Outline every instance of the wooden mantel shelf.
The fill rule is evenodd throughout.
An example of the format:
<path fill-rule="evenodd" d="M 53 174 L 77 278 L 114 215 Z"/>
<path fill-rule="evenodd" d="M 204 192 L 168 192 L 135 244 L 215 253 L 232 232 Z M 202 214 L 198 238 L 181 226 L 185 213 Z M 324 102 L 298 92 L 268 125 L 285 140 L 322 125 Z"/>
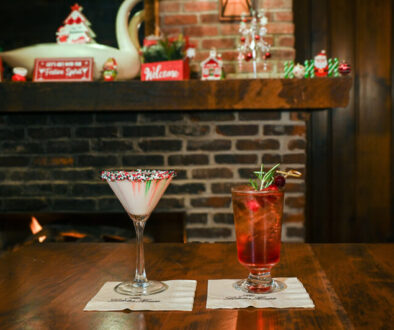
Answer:
<path fill-rule="evenodd" d="M 174 110 L 230 110 L 253 109 L 259 110 L 266 109 L 318 109 L 344 107 L 349 103 L 349 93 L 352 83 L 352 77 L 341 77 L 339 78 L 292 79 L 260 79 L 209 81 L 192 80 L 188 81 L 156 82 L 127 81 L 111 82 L 69 83 L 0 83 L 0 112 L 64 111 L 109 111 Z"/>

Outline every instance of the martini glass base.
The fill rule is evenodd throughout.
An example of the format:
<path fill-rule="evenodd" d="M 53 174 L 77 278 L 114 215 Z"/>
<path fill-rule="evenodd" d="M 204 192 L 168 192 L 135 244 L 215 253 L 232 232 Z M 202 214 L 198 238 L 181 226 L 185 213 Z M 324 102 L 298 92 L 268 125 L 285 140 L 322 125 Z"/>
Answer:
<path fill-rule="evenodd" d="M 123 282 L 117 285 L 114 289 L 117 293 L 125 295 L 136 296 L 144 296 L 156 294 L 165 291 L 168 287 L 167 285 L 159 281 L 149 280 L 148 282 L 144 283 L 131 282 L 131 281 L 127 282 Z"/>
<path fill-rule="evenodd" d="M 259 294 L 263 294 L 274 293 L 279 292 L 287 288 L 286 284 L 280 281 L 272 280 L 272 282 L 268 285 L 260 285 L 254 282 L 252 282 L 248 279 L 244 279 L 238 281 L 233 284 L 233 287 L 238 290 L 240 290 L 246 293 Z"/>

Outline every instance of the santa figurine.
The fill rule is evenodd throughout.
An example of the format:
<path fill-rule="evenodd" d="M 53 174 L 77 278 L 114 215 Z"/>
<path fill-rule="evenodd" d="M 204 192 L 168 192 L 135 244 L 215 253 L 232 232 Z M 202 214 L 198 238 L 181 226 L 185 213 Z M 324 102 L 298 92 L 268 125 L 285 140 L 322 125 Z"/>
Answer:
<path fill-rule="evenodd" d="M 328 63 L 327 56 L 325 50 L 322 50 L 318 55 L 314 57 L 314 68 L 315 76 L 318 77 L 326 77 L 328 74 Z"/>

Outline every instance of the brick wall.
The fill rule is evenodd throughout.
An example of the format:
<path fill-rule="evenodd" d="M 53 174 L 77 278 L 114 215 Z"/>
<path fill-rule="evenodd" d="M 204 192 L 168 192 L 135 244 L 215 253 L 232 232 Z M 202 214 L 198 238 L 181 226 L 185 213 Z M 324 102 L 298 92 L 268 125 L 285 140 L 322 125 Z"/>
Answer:
<path fill-rule="evenodd" d="M 247 76 L 252 70 L 252 62 L 243 62 L 242 68 L 238 66 L 236 49 L 239 44 L 239 22 L 219 22 L 219 0 L 211 0 L 196 1 L 191 0 L 160 0 L 160 27 L 162 32 L 169 36 L 176 36 L 182 34 L 190 37 L 191 42 L 197 47 L 197 55 L 192 64 L 192 70 L 200 72 L 199 63 L 208 57 L 211 47 L 215 47 L 222 55 L 226 74 L 230 77 L 234 76 Z M 258 63 L 258 71 L 262 77 L 277 77 L 282 75 L 283 69 L 283 62 L 287 60 L 293 60 L 295 56 L 294 43 L 294 29 L 292 7 L 292 0 L 257 0 L 260 9 L 264 9 L 269 21 L 267 27 L 268 33 L 265 38 L 272 46 L 271 50 L 272 56 L 268 61 L 268 70 L 264 73 L 262 63 Z"/>
<path fill-rule="evenodd" d="M 253 170 L 259 168 L 261 162 L 271 165 L 281 161 L 282 169 L 293 168 L 305 173 L 305 115 L 301 112 L 275 111 L 213 111 L 207 112 L 147 112 L 79 114 L 74 113 L 50 114 L 10 114 L 0 116 L 0 212 L 125 212 L 106 183 L 100 181 L 99 172 L 105 168 L 175 168 L 179 174 L 171 184 L 157 208 L 161 211 L 183 211 L 186 215 L 188 241 L 217 241 L 234 239 L 234 229 L 232 216 L 230 188 L 233 184 L 246 183 Z M 286 241 L 303 239 L 305 179 L 288 179 L 286 199 L 283 236 Z"/>

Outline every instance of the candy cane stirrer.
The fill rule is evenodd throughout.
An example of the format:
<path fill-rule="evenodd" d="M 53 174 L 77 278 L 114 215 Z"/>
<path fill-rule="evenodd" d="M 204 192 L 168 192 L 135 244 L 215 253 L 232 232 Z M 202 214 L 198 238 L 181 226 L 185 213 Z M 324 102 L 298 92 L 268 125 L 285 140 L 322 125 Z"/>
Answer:
<path fill-rule="evenodd" d="M 298 171 L 294 170 L 284 171 L 277 170 L 276 173 L 283 174 L 286 179 L 288 176 L 295 177 L 301 177 L 302 175 L 303 174 Z"/>

